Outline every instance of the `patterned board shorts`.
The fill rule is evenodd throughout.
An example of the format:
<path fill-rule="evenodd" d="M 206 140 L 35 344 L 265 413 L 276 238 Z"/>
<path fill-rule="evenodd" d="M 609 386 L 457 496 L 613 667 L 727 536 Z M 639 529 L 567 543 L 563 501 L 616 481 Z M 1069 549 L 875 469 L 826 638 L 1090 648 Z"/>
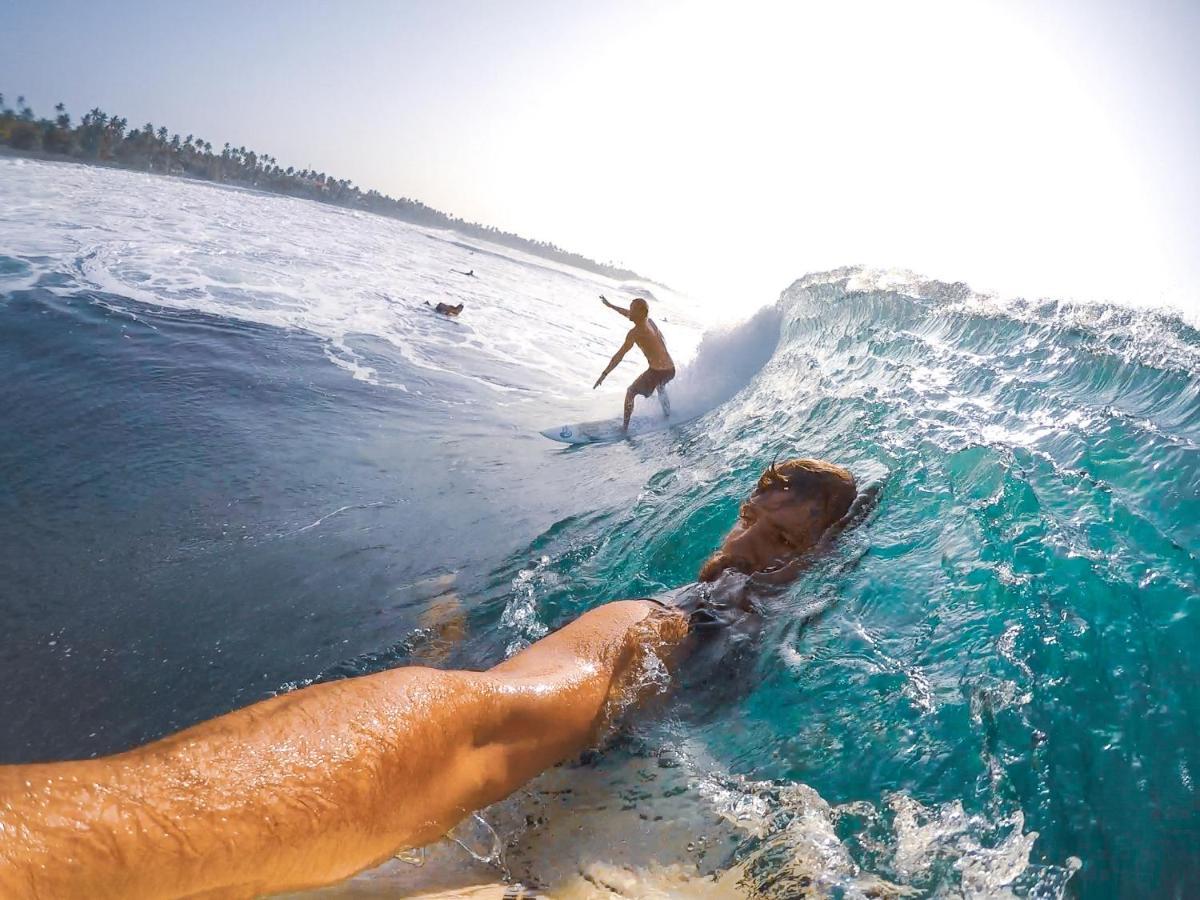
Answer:
<path fill-rule="evenodd" d="M 644 397 L 649 397 L 656 389 L 665 385 L 673 379 L 676 373 L 674 368 L 663 370 L 648 368 L 630 386 L 629 390 Z"/>

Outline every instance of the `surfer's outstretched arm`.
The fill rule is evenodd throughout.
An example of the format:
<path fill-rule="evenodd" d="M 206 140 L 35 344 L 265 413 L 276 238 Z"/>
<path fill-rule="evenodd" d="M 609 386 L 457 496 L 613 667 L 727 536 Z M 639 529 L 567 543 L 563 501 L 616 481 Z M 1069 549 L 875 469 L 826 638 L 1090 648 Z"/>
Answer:
<path fill-rule="evenodd" d="M 604 305 L 622 315 L 628 319 L 632 320 L 632 316 L 630 310 L 616 305 L 609 301 L 604 295 L 599 295 Z"/>
<path fill-rule="evenodd" d="M 645 601 L 624 601 L 601 606 L 487 672 L 449 671 L 411 667 L 318 685 L 255 704 L 131 751 L 95 760 L 0 767 L 0 897 L 123 898 L 198 896 L 244 897 L 329 884 L 386 859 L 398 850 L 434 841 L 470 812 L 503 798 L 537 773 L 583 749 L 638 683 L 642 660 L 681 641 L 687 627 L 682 616 Z"/>

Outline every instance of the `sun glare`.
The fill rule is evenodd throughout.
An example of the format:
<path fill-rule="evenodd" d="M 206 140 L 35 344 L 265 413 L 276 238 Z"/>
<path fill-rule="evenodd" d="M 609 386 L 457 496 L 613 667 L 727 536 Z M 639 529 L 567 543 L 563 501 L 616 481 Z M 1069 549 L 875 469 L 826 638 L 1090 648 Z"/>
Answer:
<path fill-rule="evenodd" d="M 1004 5 L 744 4 L 739 6 L 686 4 L 662 9 L 656 15 L 554 63 L 557 77 L 530 81 L 520 102 L 498 111 L 493 152 L 479 181 L 520 185 L 520 220 L 563 222 L 563 239 L 583 246 L 611 247 L 629 263 L 712 300 L 767 302 L 793 278 L 809 270 L 851 263 L 901 266 L 1004 291 L 1104 297 L 1136 297 L 1145 272 L 1166 268 L 1158 216 L 1119 120 L 1048 38 Z"/>

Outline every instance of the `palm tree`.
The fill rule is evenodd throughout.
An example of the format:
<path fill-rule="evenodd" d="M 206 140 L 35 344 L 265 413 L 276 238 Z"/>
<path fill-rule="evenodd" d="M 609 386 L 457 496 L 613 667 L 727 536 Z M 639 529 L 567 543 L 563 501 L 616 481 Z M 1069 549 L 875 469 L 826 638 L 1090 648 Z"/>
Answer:
<path fill-rule="evenodd" d="M 605 266 L 563 250 L 551 242 L 526 240 L 515 234 L 450 216 L 411 198 L 395 198 L 372 189 L 364 191 L 348 179 L 340 179 L 308 167 L 298 171 L 292 165 L 282 170 L 276 157 L 226 143 L 219 156 L 214 155 L 212 143 L 190 134 L 181 142 L 177 132 L 169 140 L 166 126 L 156 129 L 151 122 L 128 133 L 126 119 L 109 115 L 96 106 L 86 113 L 73 130 L 65 106 L 60 102 L 55 107 L 55 120 L 37 120 L 23 95 L 18 97 L 17 111 L 7 108 L 5 95 L 0 94 L 0 121 L 4 126 L 0 140 L 18 149 L 68 154 L 81 150 L 84 158 L 113 159 L 113 155 L 126 166 L 157 170 L 156 161 L 162 160 L 161 171 L 184 171 L 216 181 L 234 180 L 254 184 L 266 183 L 272 189 L 325 202 L 355 206 L 408 221 L 456 227 L 468 234 L 488 235 L 496 241 L 612 275 L 627 277 L 635 274 L 610 261 Z"/>

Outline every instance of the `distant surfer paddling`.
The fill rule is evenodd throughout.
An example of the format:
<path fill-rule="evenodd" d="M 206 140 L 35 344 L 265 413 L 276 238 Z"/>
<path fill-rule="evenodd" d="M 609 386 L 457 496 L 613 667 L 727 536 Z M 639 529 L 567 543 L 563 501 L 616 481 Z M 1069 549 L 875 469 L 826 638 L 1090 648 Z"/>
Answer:
<path fill-rule="evenodd" d="M 462 311 L 465 305 L 461 302 L 456 305 L 451 305 L 440 301 L 436 306 L 433 307 L 434 311 L 440 314 L 450 317 L 457 317 Z"/>
<path fill-rule="evenodd" d="M 635 324 L 628 333 L 624 342 L 595 383 L 593 390 L 599 387 L 607 376 L 621 361 L 627 352 L 636 344 L 642 351 L 648 361 L 648 368 L 627 389 L 624 404 L 622 429 L 627 432 L 634 405 L 635 396 L 649 397 L 653 391 L 657 391 L 664 415 L 670 417 L 670 403 L 664 387 L 676 376 L 675 367 L 662 335 L 655 323 L 648 317 L 648 302 L 642 298 L 635 298 L 628 310 L 615 305 L 600 295 L 603 304 L 631 320 Z"/>

